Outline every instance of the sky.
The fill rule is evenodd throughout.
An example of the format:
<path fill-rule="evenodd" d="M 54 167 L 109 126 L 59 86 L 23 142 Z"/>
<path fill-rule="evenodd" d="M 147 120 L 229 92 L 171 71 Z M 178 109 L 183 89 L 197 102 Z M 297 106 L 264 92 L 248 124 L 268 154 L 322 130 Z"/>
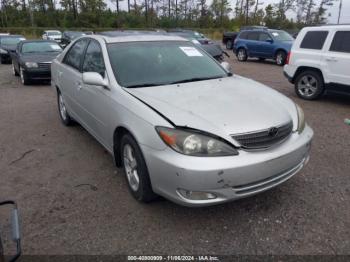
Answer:
<path fill-rule="evenodd" d="M 350 25 L 350 0 L 343 0 L 343 4 L 341 16 L 340 21 L 340 23 L 349 23 Z M 339 7 L 340 0 L 336 0 L 334 4 L 334 6 L 328 8 L 327 13 L 331 14 L 328 18 L 328 22 L 331 23 L 337 23 Z M 263 6 L 270 4 L 278 3 L 280 1 L 278 0 L 260 0 L 263 4 Z M 126 10 L 127 8 L 127 1 L 125 0 L 121 0 L 120 5 L 121 9 Z M 115 9 L 115 1 L 111 0 L 109 0 L 108 5 L 111 9 Z M 287 15 L 289 18 L 293 18 L 296 16 L 295 12 L 288 12 Z M 228 0 L 231 4 L 232 7 L 234 7 L 236 2 L 236 0 Z M 207 0 L 208 4 L 213 0 Z M 320 0 L 315 0 L 316 3 L 319 3 Z M 133 0 L 130 1 L 133 2 Z"/>

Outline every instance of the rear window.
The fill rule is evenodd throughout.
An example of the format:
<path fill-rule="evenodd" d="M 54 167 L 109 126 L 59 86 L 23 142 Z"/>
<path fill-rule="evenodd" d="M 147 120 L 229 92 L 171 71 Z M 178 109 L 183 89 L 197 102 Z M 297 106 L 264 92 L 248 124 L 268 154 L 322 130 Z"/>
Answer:
<path fill-rule="evenodd" d="M 335 35 L 330 48 L 330 51 L 339 52 L 350 53 L 350 31 L 337 31 Z"/>
<path fill-rule="evenodd" d="M 300 46 L 300 48 L 309 49 L 320 50 L 324 47 L 323 46 L 328 34 L 328 31 L 311 31 L 307 32 Z"/>

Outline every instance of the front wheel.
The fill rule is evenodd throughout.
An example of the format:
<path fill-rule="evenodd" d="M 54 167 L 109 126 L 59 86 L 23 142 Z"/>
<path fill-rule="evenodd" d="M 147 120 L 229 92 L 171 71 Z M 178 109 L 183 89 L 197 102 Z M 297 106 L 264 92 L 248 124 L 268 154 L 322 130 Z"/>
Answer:
<path fill-rule="evenodd" d="M 287 56 L 286 52 L 282 51 L 278 51 L 276 55 L 276 64 L 280 66 L 286 65 L 285 64 Z"/>
<path fill-rule="evenodd" d="M 57 91 L 58 110 L 59 112 L 60 118 L 62 122 L 64 125 L 68 126 L 72 125 L 73 121 L 69 114 L 68 114 L 65 102 L 63 97 L 60 91 Z"/>
<path fill-rule="evenodd" d="M 239 48 L 241 49 L 238 49 L 237 53 L 237 57 L 238 61 L 242 62 L 246 61 L 248 57 L 247 54 L 246 50 L 243 48 Z"/>
<path fill-rule="evenodd" d="M 298 96 L 304 99 L 309 100 L 314 100 L 318 98 L 323 94 L 324 90 L 324 83 L 323 78 L 321 74 L 315 71 L 312 70 L 308 70 L 303 72 L 298 75 L 295 81 L 295 91 Z"/>
<path fill-rule="evenodd" d="M 23 85 L 29 85 L 31 82 L 30 78 L 27 72 L 25 72 L 23 68 L 20 68 L 20 75 L 21 81 Z"/>
<path fill-rule="evenodd" d="M 227 40 L 226 44 L 226 48 L 227 50 L 231 50 L 233 48 L 233 44 L 232 40 Z"/>
<path fill-rule="evenodd" d="M 13 64 L 12 62 L 12 67 L 13 75 L 15 76 L 19 76 L 19 74 L 15 68 L 14 62 Z"/>
<path fill-rule="evenodd" d="M 135 199 L 141 202 L 149 202 L 156 198 L 156 196 L 152 189 L 151 182 L 149 176 L 147 167 L 141 151 L 137 143 L 133 137 L 129 134 L 125 134 L 122 138 L 121 143 L 121 150 L 122 162 L 129 190 Z"/>

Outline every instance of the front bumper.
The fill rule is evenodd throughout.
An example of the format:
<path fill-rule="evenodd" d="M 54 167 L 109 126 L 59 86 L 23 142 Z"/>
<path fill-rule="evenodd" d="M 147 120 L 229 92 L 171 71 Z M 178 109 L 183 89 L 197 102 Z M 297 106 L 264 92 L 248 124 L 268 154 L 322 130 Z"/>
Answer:
<path fill-rule="evenodd" d="M 51 70 L 46 70 L 38 68 L 32 68 L 30 69 L 26 69 L 25 71 L 28 77 L 33 80 L 51 80 Z"/>
<path fill-rule="evenodd" d="M 253 195 L 264 191 L 274 187 L 284 182 L 289 179 L 302 169 L 308 163 L 313 132 L 311 128 L 307 126 L 301 134 L 294 133 L 285 141 L 281 144 L 264 151 L 247 151 L 239 150 L 239 156 L 221 157 L 192 157 L 183 155 L 176 152 L 169 148 L 162 151 L 158 151 L 141 145 L 149 171 L 153 189 L 157 193 L 172 201 L 185 206 L 206 206 L 225 202 Z M 182 193 L 184 190 L 188 192 L 204 192 L 216 196 L 216 198 L 196 200 L 191 199 Z"/>

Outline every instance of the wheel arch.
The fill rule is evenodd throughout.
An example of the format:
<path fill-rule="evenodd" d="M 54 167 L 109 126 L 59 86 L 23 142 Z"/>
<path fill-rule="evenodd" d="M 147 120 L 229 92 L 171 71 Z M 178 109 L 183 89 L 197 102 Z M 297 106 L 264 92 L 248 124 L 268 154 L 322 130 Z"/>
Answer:
<path fill-rule="evenodd" d="M 282 51 L 287 55 L 288 55 L 288 51 L 283 48 L 280 47 L 276 49 L 274 53 L 274 59 L 276 59 L 278 52 Z"/>
<path fill-rule="evenodd" d="M 135 140 L 138 144 L 140 144 L 139 143 L 135 136 L 129 129 L 124 126 L 119 126 L 115 128 L 113 135 L 113 152 L 115 165 L 118 167 L 121 167 L 122 165 L 122 161 L 120 151 L 121 140 L 124 135 L 127 134 L 131 135 Z"/>
<path fill-rule="evenodd" d="M 324 76 L 322 72 L 319 68 L 306 66 L 300 66 L 296 71 L 292 79 L 292 82 L 294 85 L 295 81 L 299 75 L 303 72 L 308 70 L 309 71 L 314 71 L 318 73 L 319 73 L 323 80 L 324 82 Z"/>

